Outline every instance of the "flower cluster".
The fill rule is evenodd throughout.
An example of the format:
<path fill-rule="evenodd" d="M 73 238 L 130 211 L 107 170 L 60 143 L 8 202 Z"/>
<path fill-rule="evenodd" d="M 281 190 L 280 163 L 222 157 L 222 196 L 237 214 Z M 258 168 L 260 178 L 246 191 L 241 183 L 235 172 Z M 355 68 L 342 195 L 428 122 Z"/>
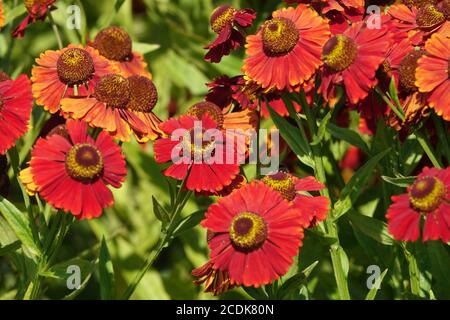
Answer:
<path fill-rule="evenodd" d="M 22 168 L 19 177 L 28 194 L 37 196 L 56 209 L 70 213 L 79 219 L 96 219 L 115 202 L 110 187 L 120 188 L 127 175 L 126 161 L 121 145 L 133 140 L 141 144 L 153 142 L 153 159 L 163 167 L 163 174 L 176 182 L 179 192 L 214 199 L 200 223 L 206 233 L 210 257 L 204 265 L 191 271 L 196 283 L 216 295 L 238 286 L 260 287 L 274 282 L 289 272 L 310 230 L 338 244 L 334 212 L 355 210 L 351 193 L 365 177 L 351 178 L 361 161 L 363 152 L 370 156 L 375 151 L 366 149 L 365 140 L 345 128 L 335 128 L 334 136 L 356 145 L 347 150 L 339 164 L 333 163 L 335 154 L 321 153 L 322 141 L 327 138 L 327 120 L 350 122 L 349 109 L 357 113 L 360 132 L 374 135 L 381 124 L 396 134 L 414 133 L 430 159 L 416 162 L 414 182 L 407 187 L 407 193 L 398 195 L 398 188 L 386 197 L 388 231 L 399 241 L 438 240 L 450 242 L 450 169 L 428 154 L 432 148 L 419 132 L 431 116 L 444 128 L 438 133 L 430 129 L 433 136 L 448 137 L 445 121 L 450 121 L 450 6 L 449 0 L 405 1 L 401 4 L 386 5 L 380 12 L 367 14 L 362 0 L 286 0 L 268 17 L 259 17 L 255 10 L 222 5 L 213 11 L 209 23 L 216 37 L 206 48 L 205 62 L 217 63 L 240 48 L 245 55 L 240 75 L 220 75 L 206 85 L 210 91 L 205 97 L 201 97 L 182 114 L 162 120 L 153 112 L 158 103 L 158 92 L 143 55 L 135 51 L 131 37 L 122 27 L 111 26 L 101 30 L 83 44 L 70 44 L 57 50 L 45 50 L 35 61 L 30 78 L 24 74 L 12 79 L 5 72 L 0 72 L 0 155 L 4 156 L 29 129 L 33 103 L 37 105 L 36 111 L 51 117 L 33 145 L 26 167 Z M 255 148 L 254 133 L 261 128 L 261 120 L 271 118 L 285 140 L 285 169 L 278 168 L 266 175 L 260 175 L 260 163 L 256 163 L 256 175 L 249 176 L 242 165 L 252 157 Z M 34 22 L 50 18 L 57 0 L 23 1 L 28 14 L 11 35 L 22 38 L 26 28 Z M 327 178 L 340 166 L 344 173 L 336 179 L 340 189 L 327 184 Z M 177 198 L 173 217 L 177 217 L 185 203 Z M 280 151 L 276 141 L 271 141 L 262 147 Z M 0 0 L 0 29 L 5 22 L 3 4 Z M 326 112 L 330 116 L 319 121 L 311 117 Z M 259 158 L 261 144 L 257 135 L 256 150 Z M 341 153 L 340 145 L 327 153 Z M 342 199 L 352 203 L 344 211 Z M 302 122 L 308 122 L 308 130 L 303 129 Z"/>

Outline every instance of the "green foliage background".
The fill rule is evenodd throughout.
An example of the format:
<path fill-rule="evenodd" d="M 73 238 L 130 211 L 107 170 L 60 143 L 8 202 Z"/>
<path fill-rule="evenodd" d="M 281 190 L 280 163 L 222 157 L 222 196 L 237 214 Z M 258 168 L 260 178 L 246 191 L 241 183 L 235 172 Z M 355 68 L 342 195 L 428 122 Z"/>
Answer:
<path fill-rule="evenodd" d="M 135 50 L 143 52 L 159 92 L 159 101 L 155 111 L 164 120 L 170 113 L 181 113 L 193 103 L 202 100 L 207 90 L 205 84 L 219 74 L 240 75 L 243 53 L 242 49 L 218 64 L 211 65 L 203 60 L 204 47 L 214 36 L 209 27 L 209 14 L 222 1 L 202 0 L 153 0 L 135 1 L 59 0 L 53 15 L 63 36 L 64 44 L 84 42 L 106 26 L 117 25 L 124 27 L 132 36 Z M 162 204 L 170 203 L 167 182 L 153 159 L 151 144 L 143 147 L 135 143 L 123 144 L 129 171 L 126 183 L 120 190 L 114 190 L 115 205 L 98 220 L 76 222 L 68 233 L 54 267 L 46 274 L 47 298 L 71 298 L 88 299 L 109 297 L 104 287 L 112 280 L 104 276 L 113 273 L 115 293 L 122 293 L 135 275 L 158 240 L 160 225 L 153 212 L 152 195 Z M 411 270 L 405 260 L 404 253 L 413 250 L 420 252 L 418 264 L 425 266 L 420 274 L 420 298 L 449 297 L 448 247 L 437 243 L 408 248 L 395 244 L 388 234 L 384 222 L 385 204 L 379 202 L 386 183 L 377 181 L 369 192 L 363 192 L 348 214 L 339 220 L 343 267 L 348 273 L 349 290 L 353 298 L 363 299 L 368 292 L 366 267 L 374 264 L 388 271 L 377 298 L 411 298 L 409 291 Z M 132 298 L 139 299 L 210 299 L 215 298 L 192 284 L 191 270 L 207 261 L 206 232 L 197 227 L 179 236 L 162 254 L 150 272 L 146 274 Z M 307 281 L 301 277 L 296 279 L 302 292 L 289 293 L 288 297 L 294 298 L 337 299 L 338 295 L 329 253 L 329 242 L 314 231 L 308 231 L 298 260 L 290 272 L 291 276 L 318 262 L 315 268 L 302 274 L 310 275 Z M 14 77 L 21 73 L 30 74 L 34 59 L 47 49 L 57 49 L 57 44 L 49 21 L 37 23 L 29 28 L 24 39 L 12 40 L 10 36 L 11 23 L 0 32 L 0 67 Z M 14 299 L 25 290 L 27 276 L 35 267 L 25 253 L 20 250 L 6 256 L 0 255 L 0 299 Z M 391 146 L 388 139 L 394 135 L 388 129 L 370 141 L 364 136 L 330 127 L 325 139 L 330 142 L 333 131 L 335 137 L 344 136 L 343 142 L 327 145 L 339 159 L 350 143 L 365 147 L 372 156 Z M 227 2 L 239 8 L 250 7 L 258 11 L 258 23 L 267 17 L 282 1 L 235 0 Z M 72 295 L 65 285 L 65 269 L 72 264 L 78 264 L 82 269 L 86 287 Z M 67 7 L 73 3 L 83 8 L 83 28 L 79 31 L 66 29 Z M 0 216 L 0 249 L 13 244 L 18 239 L 4 218 Z M 407 153 L 409 164 L 414 168 L 423 156 L 415 141 L 411 140 L 406 151 L 400 147 L 390 153 Z M 6 0 L 7 19 L 17 25 L 25 12 L 19 1 Z M 10 168 L 11 188 L 8 200 L 21 209 L 22 194 Z M 185 215 L 207 208 L 211 200 L 193 197 L 183 211 Z M 220 298 L 250 298 L 244 290 L 236 289 Z M 32 129 L 18 146 L 18 150 L 32 142 L 36 132 Z M 376 170 L 375 163 L 365 175 L 373 183 L 372 171 Z M 36 120 L 42 108 L 36 107 L 33 115 Z M 108 267 L 104 272 L 99 272 L 98 264 Z M 389 154 L 384 160 L 384 168 L 389 166 Z M 402 190 L 390 185 L 391 191 L 398 192 Z M 251 174 L 255 170 L 250 166 L 245 169 Z M 312 173 L 307 167 L 301 166 L 304 172 Z M 25 154 L 19 161 L 26 161 Z M 107 245 L 101 243 L 104 237 Z"/>

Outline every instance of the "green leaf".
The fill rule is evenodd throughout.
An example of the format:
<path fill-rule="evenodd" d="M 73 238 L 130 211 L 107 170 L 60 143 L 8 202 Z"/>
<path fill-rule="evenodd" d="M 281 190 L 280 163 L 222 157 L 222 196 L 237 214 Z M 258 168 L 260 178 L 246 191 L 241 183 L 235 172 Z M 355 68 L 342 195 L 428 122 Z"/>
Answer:
<path fill-rule="evenodd" d="M 51 267 L 46 271 L 40 273 L 41 276 L 63 280 L 67 280 L 71 273 L 67 271 L 70 266 L 76 266 L 80 268 L 81 274 L 81 279 L 85 280 L 84 279 L 92 272 L 94 267 L 94 263 L 90 261 L 76 258 L 56 264 Z"/>
<path fill-rule="evenodd" d="M 114 271 L 112 262 L 107 245 L 103 237 L 101 244 L 99 256 L 99 274 L 100 280 L 101 300 L 110 300 L 115 297 L 114 290 Z"/>
<path fill-rule="evenodd" d="M 389 93 L 390 97 L 394 102 L 399 110 L 403 110 L 398 96 L 396 82 L 394 77 L 392 77 L 389 86 Z"/>
<path fill-rule="evenodd" d="M 317 132 L 317 136 L 315 138 L 313 142 L 311 142 L 311 145 L 318 145 L 323 139 L 327 130 L 327 126 L 329 123 L 331 119 L 333 112 L 333 110 L 330 110 L 322 120 L 320 124 Z"/>
<path fill-rule="evenodd" d="M 173 237 L 176 237 L 185 232 L 193 228 L 199 224 L 203 219 L 205 215 L 205 211 L 204 210 L 200 210 L 200 211 L 195 212 L 181 220 L 178 224 L 174 229 L 173 233 Z"/>
<path fill-rule="evenodd" d="M 379 220 L 363 215 L 355 213 L 348 213 L 347 217 L 350 221 L 353 227 L 362 233 L 382 244 L 391 246 L 394 244 L 394 240 L 389 233 L 387 228 L 387 224 Z"/>
<path fill-rule="evenodd" d="M 258 288 L 252 287 L 248 287 L 242 286 L 242 289 L 251 297 L 256 300 L 266 300 L 269 298 L 268 296 L 262 287 Z"/>
<path fill-rule="evenodd" d="M 20 241 L 16 241 L 3 247 L 0 247 L 0 257 L 3 256 L 4 256 L 12 252 L 14 252 L 20 248 L 21 247 L 21 243 Z"/>
<path fill-rule="evenodd" d="M 152 44 L 137 42 L 133 42 L 133 50 L 140 53 L 144 55 L 157 50 L 161 47 L 160 46 L 159 44 Z"/>
<path fill-rule="evenodd" d="M 163 206 L 159 204 L 159 203 L 154 196 L 152 196 L 153 206 L 153 210 L 156 218 L 164 224 L 162 225 L 165 225 L 170 222 L 170 217 L 169 213 L 165 210 Z"/>
<path fill-rule="evenodd" d="M 316 261 L 302 271 L 293 276 L 283 283 L 283 285 L 279 288 L 278 293 L 278 298 L 281 299 L 286 299 L 292 293 L 298 290 L 300 290 L 300 287 L 307 284 L 307 279 L 312 272 L 316 267 L 319 262 L 320 261 Z"/>
<path fill-rule="evenodd" d="M 339 127 L 331 123 L 327 123 L 327 129 L 330 134 L 337 139 L 346 141 L 346 142 L 359 148 L 368 155 L 370 153 L 369 148 L 366 143 L 362 138 L 357 132 L 350 129 L 344 128 Z"/>
<path fill-rule="evenodd" d="M 390 148 L 380 153 L 373 157 L 368 161 L 355 173 L 347 184 L 342 191 L 340 198 L 335 204 L 334 209 L 334 218 L 337 219 L 344 214 L 350 210 L 361 194 L 364 186 L 373 174 L 374 169 L 378 165 L 379 161 L 385 157 L 390 151 Z"/>
<path fill-rule="evenodd" d="M 375 285 L 368 293 L 365 298 L 365 300 L 374 300 L 379 290 Z M 385 269 L 381 275 L 379 281 L 380 287 L 381 289 L 381 284 L 384 278 L 388 271 L 388 269 Z"/>
<path fill-rule="evenodd" d="M 382 179 L 387 182 L 394 185 L 404 188 L 405 188 L 413 184 L 416 179 L 416 177 L 392 177 L 382 176 Z"/>
<path fill-rule="evenodd" d="M 433 275 L 442 287 L 446 288 L 446 289 L 450 288 L 450 275 L 448 271 L 450 264 L 450 256 L 448 252 L 442 243 L 435 241 L 428 241 L 427 244 L 428 254 L 430 258 L 431 266 L 433 271 Z"/>
<path fill-rule="evenodd" d="M 0 196 L 0 211 L 5 219 L 8 223 L 18 238 L 22 243 L 25 249 L 26 249 L 34 256 L 40 256 L 40 249 L 36 244 L 34 240 L 32 231 L 28 220 L 25 215 L 21 212 L 11 203 L 7 200 Z"/>
<path fill-rule="evenodd" d="M 280 132 L 281 135 L 286 142 L 292 150 L 298 157 L 299 160 L 304 164 L 314 169 L 314 162 L 311 157 L 308 151 L 307 142 L 302 140 L 297 128 L 291 125 L 286 119 L 281 116 L 272 108 L 268 105 L 269 112 L 271 116 L 272 120 Z"/>

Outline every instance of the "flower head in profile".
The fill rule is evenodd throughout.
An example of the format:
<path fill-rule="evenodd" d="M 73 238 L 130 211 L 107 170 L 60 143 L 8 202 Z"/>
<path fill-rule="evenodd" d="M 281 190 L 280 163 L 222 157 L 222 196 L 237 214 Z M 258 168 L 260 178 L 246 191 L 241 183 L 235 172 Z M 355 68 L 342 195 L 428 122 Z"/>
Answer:
<path fill-rule="evenodd" d="M 157 163 L 170 163 L 170 166 L 163 172 L 166 176 L 171 177 L 177 180 L 182 180 L 186 179 L 186 189 L 198 192 L 209 192 L 214 193 L 222 190 L 231 184 L 238 175 L 240 170 L 238 162 L 236 158 L 236 148 L 234 143 L 227 143 L 225 135 L 217 122 L 206 113 L 202 115 L 201 120 L 196 116 L 186 115 L 176 118 L 172 118 L 160 124 L 160 128 L 166 136 L 155 141 L 154 148 L 155 159 Z"/>
<path fill-rule="evenodd" d="M 86 123 L 80 121 L 68 120 L 66 126 L 66 134 L 60 134 L 65 131 L 56 131 L 44 138 L 40 138 L 34 146 L 28 168 L 22 171 L 20 177 L 29 193 L 37 193 L 55 208 L 70 212 L 79 219 L 89 219 L 101 216 L 103 209 L 111 206 L 114 202 L 113 195 L 108 186 L 119 188 L 124 180 L 127 172 L 125 160 L 120 148 L 106 132 L 101 132 L 96 140 L 89 136 Z"/>
<path fill-rule="evenodd" d="M 322 64 L 321 57 L 321 49 L 330 36 L 329 26 L 324 19 L 319 16 L 317 12 L 302 4 L 295 8 L 290 7 L 273 12 L 272 19 L 266 21 L 260 28 L 257 34 L 248 36 L 246 47 L 247 57 L 244 62 L 243 70 L 246 76 L 266 90 L 274 89 L 291 91 L 311 78 Z"/>
<path fill-rule="evenodd" d="M 389 7 L 388 13 L 392 18 L 392 23 L 394 27 L 401 31 L 406 32 L 414 45 L 422 45 L 430 35 L 442 28 L 448 28 L 450 23 L 449 21 L 450 17 L 449 11 L 450 5 L 448 0 L 442 1 L 426 1 L 415 3 L 412 5 L 408 6 L 404 4 L 395 4 Z"/>
<path fill-rule="evenodd" d="M 322 57 L 324 64 L 322 75 L 322 80 L 319 91 L 332 106 L 336 103 L 336 86 L 343 84 L 349 103 L 354 105 L 368 96 L 369 91 L 377 84 L 376 72 L 378 68 L 384 61 L 386 52 L 391 44 L 390 34 L 386 28 L 374 29 L 368 29 L 363 21 L 352 25 L 344 33 L 336 35 L 330 38 L 323 47 L 322 52 Z"/>
<path fill-rule="evenodd" d="M 16 140 L 22 136 L 28 131 L 30 118 L 33 104 L 33 100 L 31 90 L 31 83 L 27 76 L 23 75 L 19 76 L 16 80 L 10 80 L 6 73 L 0 72 L 0 128 L 1 133 L 0 138 L 0 155 L 2 155 L 15 144 Z"/>
<path fill-rule="evenodd" d="M 450 167 L 445 169 L 429 168 L 425 167 L 414 183 L 407 188 L 407 193 L 397 196 L 392 197 L 393 204 L 390 206 L 386 215 L 388 222 L 389 232 L 393 235 L 396 240 L 409 241 L 417 241 L 422 232 L 422 241 L 435 240 L 441 240 L 445 243 L 450 242 Z M 421 233 L 421 223 L 424 219 L 423 229 Z"/>
<path fill-rule="evenodd" d="M 14 37 L 23 37 L 27 26 L 39 20 L 43 21 L 46 17 L 50 10 L 52 10 L 56 0 L 23 0 L 24 4 L 28 14 L 16 28 L 11 35 Z"/>
<path fill-rule="evenodd" d="M 120 71 L 119 71 L 123 76 L 128 77 L 135 75 L 139 75 L 147 77 L 151 79 L 151 75 L 147 68 L 147 64 L 144 60 L 143 54 L 133 51 L 132 40 L 130 36 L 122 27 L 112 26 L 101 30 L 96 36 L 91 45 L 98 50 L 101 55 L 116 64 Z"/>
<path fill-rule="evenodd" d="M 245 41 L 244 35 L 242 33 L 242 29 L 250 27 L 256 17 L 256 13 L 251 9 L 246 9 L 238 10 L 229 5 L 225 4 L 215 9 L 212 14 L 210 20 L 211 28 L 217 35 L 216 39 L 204 48 L 209 50 L 205 56 L 205 60 L 215 63 L 220 62 L 223 56 L 229 55 L 231 51 L 236 49 L 243 45 Z"/>
<path fill-rule="evenodd" d="M 287 272 L 299 250 L 303 237 L 303 227 L 309 223 L 302 218 L 299 211 L 278 193 L 259 181 L 255 181 L 235 191 L 228 196 L 219 199 L 217 203 L 210 206 L 201 225 L 206 228 L 210 234 L 208 245 L 211 250 L 210 259 L 213 269 L 227 273 L 233 284 L 258 287 L 271 283 Z"/>
<path fill-rule="evenodd" d="M 208 261 L 207 263 L 198 268 L 194 269 L 191 273 L 193 276 L 197 278 L 194 282 L 194 284 L 199 285 L 204 285 L 204 291 L 212 293 L 216 296 L 230 290 L 235 287 L 234 283 L 230 278 L 227 271 L 221 271 L 215 268 L 214 267 L 212 262 Z"/>
<path fill-rule="evenodd" d="M 447 121 L 450 121 L 450 31 L 447 35 L 439 33 L 434 34 L 426 43 L 424 48 L 426 53 L 419 58 L 417 62 L 417 68 L 415 72 L 415 84 L 420 92 L 428 94 L 428 105 L 439 115 Z"/>
<path fill-rule="evenodd" d="M 309 192 L 324 190 L 325 186 L 319 182 L 312 176 L 300 179 L 287 172 L 279 171 L 279 172 L 263 177 L 261 181 L 275 191 L 281 194 L 284 199 L 292 203 L 299 211 L 302 217 L 302 219 L 308 222 L 307 227 L 314 227 L 319 222 L 325 220 L 326 217 L 330 209 L 330 202 L 328 198 L 323 196 L 312 196 Z"/>
<path fill-rule="evenodd" d="M 99 79 L 94 87 L 93 93 L 85 97 L 74 97 L 61 100 L 61 108 L 63 112 L 76 119 L 80 119 L 88 122 L 91 126 L 101 128 L 110 133 L 113 137 L 122 141 L 129 141 L 132 132 L 139 142 L 146 142 L 150 140 L 155 140 L 162 133 L 158 126 L 161 121 L 152 111 L 156 104 L 158 99 L 158 95 L 156 87 L 148 77 L 137 75 L 126 78 L 118 74 L 107 74 Z"/>
<path fill-rule="evenodd" d="M 32 68 L 32 75 L 31 79 L 33 83 L 32 88 L 33 94 L 37 104 L 42 106 L 51 113 L 55 113 L 60 111 L 60 103 L 63 98 L 73 96 L 88 96 L 92 91 L 96 82 L 103 76 L 107 74 L 114 73 L 117 69 L 105 58 L 99 55 L 98 51 L 93 48 L 89 47 L 84 48 L 77 45 L 71 45 L 61 50 L 48 50 L 43 53 L 36 60 L 37 65 Z"/>

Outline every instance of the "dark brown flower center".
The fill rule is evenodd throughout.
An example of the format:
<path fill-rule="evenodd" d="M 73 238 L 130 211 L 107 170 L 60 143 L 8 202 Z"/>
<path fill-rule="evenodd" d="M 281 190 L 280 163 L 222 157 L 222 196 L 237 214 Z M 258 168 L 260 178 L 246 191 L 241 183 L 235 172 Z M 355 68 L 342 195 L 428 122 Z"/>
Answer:
<path fill-rule="evenodd" d="M 440 11 L 437 7 L 431 4 L 421 6 L 417 12 L 416 22 L 419 27 L 425 29 L 436 27 L 438 25 L 442 23 L 446 20 L 444 13 Z"/>
<path fill-rule="evenodd" d="M 99 32 L 95 38 L 93 46 L 99 51 L 101 55 L 111 60 L 118 61 L 125 61 L 129 60 L 132 54 L 132 42 L 131 38 L 127 32 L 121 28 L 113 26 L 104 29 Z"/>
<path fill-rule="evenodd" d="M 440 9 L 443 13 L 447 21 L 448 20 L 450 19 L 450 0 L 444 0 L 438 5 L 440 5 Z"/>
<path fill-rule="evenodd" d="M 224 120 L 224 117 L 222 111 L 216 104 L 209 102 L 201 102 L 192 106 L 187 112 L 187 114 L 195 117 L 201 120 L 204 114 L 205 115 L 206 114 L 216 122 L 218 126 L 218 128 L 222 128 Z"/>
<path fill-rule="evenodd" d="M 158 100 L 158 93 L 156 87 L 152 81 L 146 77 L 136 75 L 128 78 L 129 85 L 130 89 L 130 99 L 127 108 L 132 111 L 148 113 L 152 111 L 156 104 Z"/>
<path fill-rule="evenodd" d="M 407 54 L 401 61 L 398 69 L 399 81 L 401 88 L 408 92 L 413 92 L 417 90 L 415 83 L 416 79 L 415 74 L 417 66 L 417 62 L 420 57 L 424 55 L 425 51 L 418 51 L 414 50 Z"/>
<path fill-rule="evenodd" d="M 272 189 L 279 192 L 287 201 L 291 201 L 295 198 L 296 192 L 295 188 L 295 184 L 292 178 L 288 173 L 282 172 L 278 172 L 277 174 L 265 176 L 262 180 L 264 183 Z"/>
<path fill-rule="evenodd" d="M 326 66 L 335 71 L 342 71 L 348 68 L 355 60 L 357 56 L 358 51 L 357 46 L 354 40 L 344 35 L 336 35 L 329 39 L 325 44 L 322 51 L 322 57 L 324 62 Z"/>
<path fill-rule="evenodd" d="M 421 7 L 425 5 L 431 4 L 435 4 L 436 2 L 436 0 L 402 0 L 402 3 L 409 7 L 409 8 L 414 7 L 420 8 Z"/>
<path fill-rule="evenodd" d="M 232 7 L 228 5 L 222 5 L 213 11 L 210 21 L 211 27 L 215 33 L 219 34 L 224 28 L 224 27 L 233 22 L 234 16 L 236 10 Z"/>
<path fill-rule="evenodd" d="M 95 94 L 96 99 L 104 103 L 109 107 L 116 108 L 126 108 L 130 100 L 130 88 L 129 81 L 123 77 L 119 75 L 115 74 L 111 74 L 103 77 L 98 81 L 95 87 Z"/>
<path fill-rule="evenodd" d="M 76 48 L 69 48 L 60 56 L 57 62 L 57 72 L 60 80 L 67 85 L 71 86 L 84 84 L 92 78 L 95 71 L 94 67 L 94 63 L 92 58 L 90 54 L 86 51 L 82 49 Z"/>
<path fill-rule="evenodd" d="M 266 223 L 263 218 L 259 215 L 254 213 L 248 212 L 245 212 L 238 214 L 232 219 L 229 233 L 231 241 L 235 247 L 239 250 L 247 252 L 252 251 L 261 247 L 264 243 L 267 238 L 267 227 Z"/>
<path fill-rule="evenodd" d="M 0 72 L 0 82 L 7 81 L 5 80 L 10 80 L 10 77 L 5 72 L 1 71 Z"/>
<path fill-rule="evenodd" d="M 287 54 L 292 51 L 297 44 L 299 40 L 300 36 L 299 32 L 295 25 L 293 21 L 285 18 L 275 18 L 265 22 L 262 27 L 262 37 L 264 50 L 268 56 L 282 56 Z"/>
<path fill-rule="evenodd" d="M 409 197 L 411 205 L 413 208 L 421 212 L 430 212 L 438 208 L 445 199 L 446 193 L 446 188 L 443 182 L 439 179 L 435 177 L 426 177 L 419 179 L 414 183 L 409 192 Z"/>
<path fill-rule="evenodd" d="M 45 136 L 48 137 L 55 135 L 59 135 L 67 139 L 69 139 L 69 134 L 68 132 L 65 124 L 60 124 L 58 125 L 52 129 L 51 128 L 50 132 Z"/>
<path fill-rule="evenodd" d="M 104 167 L 103 159 L 102 155 L 98 149 L 94 146 L 85 142 L 84 144 L 77 144 L 72 147 L 67 154 L 66 157 L 65 165 L 67 173 L 73 178 L 80 181 L 86 182 L 90 182 L 98 178 L 102 172 Z"/>

